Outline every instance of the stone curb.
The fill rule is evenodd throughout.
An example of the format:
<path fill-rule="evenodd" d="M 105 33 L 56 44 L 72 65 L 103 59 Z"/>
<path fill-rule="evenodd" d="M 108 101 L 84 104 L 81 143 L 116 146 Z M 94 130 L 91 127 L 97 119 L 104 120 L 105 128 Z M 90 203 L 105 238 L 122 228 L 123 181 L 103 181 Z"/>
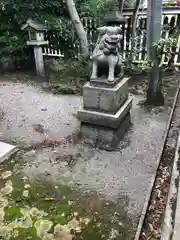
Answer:
<path fill-rule="evenodd" d="M 151 194 L 155 181 L 157 173 L 158 168 L 160 163 L 161 157 L 163 153 L 164 147 L 168 134 L 172 119 L 172 118 L 174 111 L 177 100 L 180 90 L 180 83 L 176 92 L 175 98 L 173 104 L 170 115 L 165 131 L 163 141 L 159 154 L 157 158 L 157 167 L 152 177 L 152 178 L 148 191 L 146 195 L 146 197 L 144 205 L 140 218 L 137 228 L 134 240 L 139 240 L 143 225 L 144 221 L 148 208 L 150 200 Z"/>
<path fill-rule="evenodd" d="M 177 192 L 176 199 L 176 207 L 175 212 L 176 210 L 173 221 L 174 225 L 173 233 L 171 233 L 172 235 L 172 240 L 178 240 L 180 239 L 180 173 L 179 171 L 179 175 L 178 178 L 179 176 L 178 182 L 179 186 L 176 188 Z M 180 134 L 179 132 L 179 136 L 176 151 L 177 149 L 177 161 L 176 159 L 177 164 L 179 164 L 180 156 L 179 152 L 180 146 Z"/>
<path fill-rule="evenodd" d="M 161 240 L 168 240 L 172 239 L 173 229 L 174 217 L 174 213 L 176 210 L 176 203 L 178 192 L 178 187 L 176 181 L 178 180 L 179 183 L 179 173 L 178 166 L 179 156 L 180 138 L 180 131 L 179 133 L 178 139 L 177 141 L 174 159 L 172 172 L 171 177 L 170 185 L 166 207 L 164 221 L 161 236 Z"/>

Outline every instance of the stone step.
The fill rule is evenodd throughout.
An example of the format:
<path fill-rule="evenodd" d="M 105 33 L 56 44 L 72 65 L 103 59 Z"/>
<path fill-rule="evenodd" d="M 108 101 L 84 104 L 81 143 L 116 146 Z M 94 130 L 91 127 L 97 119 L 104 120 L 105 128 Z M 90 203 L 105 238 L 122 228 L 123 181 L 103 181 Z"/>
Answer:
<path fill-rule="evenodd" d="M 116 114 L 112 114 L 101 112 L 87 110 L 83 109 L 78 111 L 78 117 L 80 120 L 82 122 L 103 126 L 115 129 L 118 128 L 121 123 L 129 112 L 132 106 L 132 99 L 128 99 L 124 104 L 117 112 Z"/>
<path fill-rule="evenodd" d="M 5 160 L 7 159 L 19 149 L 16 147 L 16 146 L 2 142 L 0 140 L 0 163 L 1 163 Z"/>

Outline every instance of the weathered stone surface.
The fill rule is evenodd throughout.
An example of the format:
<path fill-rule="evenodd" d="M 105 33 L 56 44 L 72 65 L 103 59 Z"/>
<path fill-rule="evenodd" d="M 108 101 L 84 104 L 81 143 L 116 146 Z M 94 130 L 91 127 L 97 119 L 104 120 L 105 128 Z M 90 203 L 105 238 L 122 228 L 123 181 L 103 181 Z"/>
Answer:
<path fill-rule="evenodd" d="M 83 109 L 79 111 L 78 112 L 78 116 L 81 121 L 84 122 L 97 125 L 113 128 L 118 128 L 118 127 L 125 117 L 129 112 L 131 107 L 132 107 L 132 99 L 128 99 L 124 104 L 119 110 L 116 114 L 111 114 L 100 112 L 87 110 Z"/>
<path fill-rule="evenodd" d="M 115 78 L 118 77 L 123 76 L 124 74 L 123 66 L 122 61 L 121 41 L 123 38 L 122 31 L 121 27 L 117 26 L 105 26 L 97 29 L 98 34 L 99 32 L 98 39 L 96 45 L 92 54 L 92 71 L 91 80 L 94 80 L 105 75 L 106 77 L 106 81 L 109 82 L 114 82 Z"/>
<path fill-rule="evenodd" d="M 102 87 L 111 88 L 115 86 L 121 81 L 123 77 L 119 77 L 115 78 L 113 82 L 108 82 L 106 78 L 102 76 L 103 77 L 97 78 L 99 79 L 94 79 L 89 82 L 91 86 Z"/>
<path fill-rule="evenodd" d="M 104 112 L 110 113 L 114 113 L 118 111 L 122 106 L 127 99 L 128 97 L 128 82 L 129 78 L 126 77 L 121 80 L 117 85 L 111 88 L 102 87 L 98 87 L 90 85 L 90 83 L 86 83 L 86 84 L 83 89 L 83 98 L 84 108 L 87 109 Z"/>
<path fill-rule="evenodd" d="M 117 146 L 124 136 L 128 129 L 131 123 L 130 114 L 128 113 L 125 117 L 124 119 L 119 126 L 118 129 L 114 129 L 100 126 L 98 126 L 86 123 L 82 123 L 81 126 L 81 132 L 83 136 L 85 142 L 90 144 L 96 147 L 101 148 L 105 150 L 112 150 L 117 147 Z"/>

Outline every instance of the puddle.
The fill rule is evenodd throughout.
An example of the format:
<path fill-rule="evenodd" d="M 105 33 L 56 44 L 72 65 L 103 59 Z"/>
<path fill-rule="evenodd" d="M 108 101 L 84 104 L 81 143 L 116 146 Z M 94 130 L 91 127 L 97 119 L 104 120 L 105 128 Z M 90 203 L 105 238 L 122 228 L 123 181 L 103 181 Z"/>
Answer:
<path fill-rule="evenodd" d="M 29 239 L 37 240 L 41 239 L 46 240 L 50 239 L 53 240 L 59 239 L 64 240 L 69 240 L 74 238 L 78 240 L 83 239 L 89 240 L 114 239 L 121 240 L 131 239 L 132 233 L 132 224 L 130 220 L 123 204 L 120 200 L 116 202 L 108 201 L 104 200 L 100 194 L 94 192 L 80 191 L 63 184 L 53 185 L 49 182 L 44 180 L 34 181 L 13 172 L 11 168 L 11 163 L 10 163 L 0 169 L 0 193 L 1 197 L 0 202 L 0 239 L 16 239 L 20 240 Z"/>

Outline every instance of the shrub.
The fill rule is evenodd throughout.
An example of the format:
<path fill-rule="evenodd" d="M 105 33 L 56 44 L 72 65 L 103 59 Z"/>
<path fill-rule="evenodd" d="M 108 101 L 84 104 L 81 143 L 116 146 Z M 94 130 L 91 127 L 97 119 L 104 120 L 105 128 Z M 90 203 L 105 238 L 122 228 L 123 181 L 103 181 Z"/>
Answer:
<path fill-rule="evenodd" d="M 6 63 L 8 59 L 9 60 L 13 61 L 16 65 L 23 62 L 31 57 L 32 60 L 32 48 L 25 45 L 28 36 L 27 33 L 21 30 L 21 26 L 26 22 L 28 18 L 35 20 L 47 25 L 50 29 L 57 30 L 60 37 L 58 39 L 58 44 L 65 50 L 63 51 L 68 51 L 69 47 L 74 44 L 74 39 L 72 32 L 73 27 L 71 22 L 69 16 L 66 6 L 65 0 L 2 0 L 0 3 L 0 13 L 1 17 L 0 32 L 0 64 Z M 77 1 L 77 8 L 79 5 Z"/>
<path fill-rule="evenodd" d="M 81 93 L 82 87 L 83 86 L 85 82 L 89 80 L 90 72 L 90 62 L 89 60 L 84 58 L 80 56 L 77 58 L 66 60 L 67 59 L 54 60 L 52 66 L 51 64 L 50 70 L 49 77 L 51 85 L 55 93 L 59 92 L 68 94 L 75 93 Z"/>

